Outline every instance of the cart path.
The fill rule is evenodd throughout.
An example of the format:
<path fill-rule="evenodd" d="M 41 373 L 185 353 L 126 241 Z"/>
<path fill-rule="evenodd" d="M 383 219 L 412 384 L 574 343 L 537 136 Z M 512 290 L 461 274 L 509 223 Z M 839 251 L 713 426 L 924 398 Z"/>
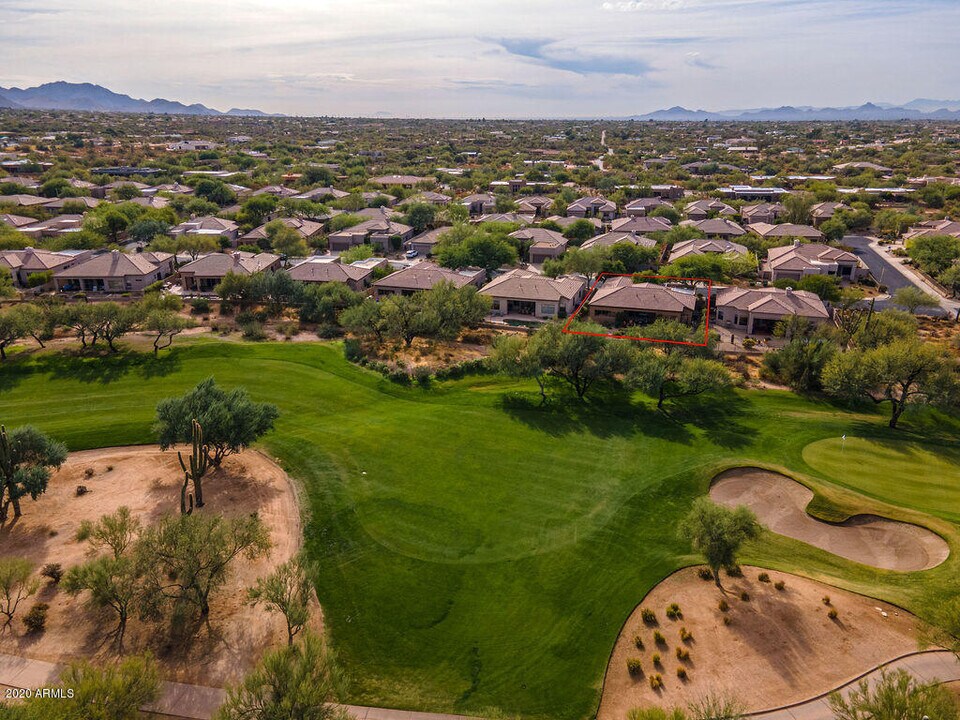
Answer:
<path fill-rule="evenodd" d="M 839 687 L 810 699 L 781 708 L 748 713 L 750 720 L 833 720 L 833 715 L 826 699 L 833 691 L 848 692 L 863 678 L 872 684 L 878 680 L 883 669 L 894 670 L 903 669 L 921 681 L 951 682 L 960 680 L 960 661 L 952 652 L 945 650 L 930 650 L 917 652 L 890 661 L 848 681 Z M 209 720 L 227 695 L 223 689 L 171 682 L 162 682 L 159 700 L 141 709 L 160 715 L 185 720 Z M 0 654 L 0 685 L 12 688 L 33 689 L 55 685 L 63 667 L 52 663 L 4 654 Z M 344 705 L 347 712 L 357 720 L 477 720 L 469 716 Z"/>

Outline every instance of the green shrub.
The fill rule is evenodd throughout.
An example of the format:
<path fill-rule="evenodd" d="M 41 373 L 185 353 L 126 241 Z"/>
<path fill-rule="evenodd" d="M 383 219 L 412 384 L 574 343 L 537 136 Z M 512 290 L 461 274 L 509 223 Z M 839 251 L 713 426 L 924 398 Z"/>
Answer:
<path fill-rule="evenodd" d="M 324 323 L 317 326 L 316 335 L 321 339 L 331 339 L 343 336 L 343 329 L 336 324 L 328 323 Z"/>
<path fill-rule="evenodd" d="M 688 661 L 690 656 L 689 650 L 685 648 L 681 647 L 677 647 L 675 653 L 677 659 L 681 661 Z"/>
<path fill-rule="evenodd" d="M 651 661 L 654 666 L 658 668 L 662 668 L 661 655 L 658 653 L 654 653 L 651 658 Z"/>
<path fill-rule="evenodd" d="M 732 618 L 728 615 L 724 615 L 723 618 L 723 623 L 725 626 L 729 626 L 732 622 Z"/>
<path fill-rule="evenodd" d="M 662 689 L 664 685 L 662 677 L 660 674 L 656 674 L 650 676 L 649 682 L 651 689 L 656 690 Z"/>
<path fill-rule="evenodd" d="M 828 613 L 829 620 L 830 619 L 835 621 L 838 617 L 838 612 L 836 608 L 831 608 Z"/>
<path fill-rule="evenodd" d="M 764 572 L 763 572 L 759 574 L 758 579 L 761 582 L 765 583 L 769 583 L 770 581 L 770 577 L 768 573 Z"/>
<path fill-rule="evenodd" d="M 644 623 L 648 625 L 656 625 L 658 621 L 656 615 L 654 611 L 647 608 L 641 608 L 641 618 Z"/>
<path fill-rule="evenodd" d="M 746 591 L 742 591 L 739 596 L 741 600 L 742 601 L 747 602 L 750 600 L 750 596 L 748 592 Z"/>
<path fill-rule="evenodd" d="M 640 658 L 628 658 L 626 662 L 627 668 L 630 675 L 635 677 L 640 676 L 643 674 L 642 664 Z"/>
<path fill-rule="evenodd" d="M 364 356 L 361 343 L 357 340 L 353 338 L 347 338 L 344 342 L 344 353 L 345 359 L 349 362 L 358 362 L 365 357 Z"/>
<path fill-rule="evenodd" d="M 685 627 L 681 627 L 679 634 L 680 638 L 682 642 L 688 642 L 692 641 L 693 637 L 692 633 Z"/>
<path fill-rule="evenodd" d="M 743 575 L 741 567 L 739 565 L 735 565 L 730 567 L 726 568 L 726 572 L 729 577 L 736 578 L 742 577 Z"/>
<path fill-rule="evenodd" d="M 36 603 L 22 620 L 29 633 L 40 633 L 44 631 L 48 608 L 48 604 L 44 603 Z"/>
<path fill-rule="evenodd" d="M 78 542 L 83 542 L 90 538 L 94 528 L 92 521 L 87 520 L 82 521 L 75 534 L 75 540 Z"/>
<path fill-rule="evenodd" d="M 663 634 L 659 631 L 654 631 L 654 640 L 655 644 L 662 646 L 666 646 L 666 640 Z"/>
<path fill-rule="evenodd" d="M 402 385 L 411 385 L 411 376 L 404 370 L 398 369 L 389 373 L 388 379 L 393 382 Z"/>
<path fill-rule="evenodd" d="M 676 670 L 676 675 L 681 681 L 685 681 L 688 677 L 686 669 L 683 667 L 678 667 Z"/>
<path fill-rule="evenodd" d="M 680 607 L 677 603 L 671 603 L 668 607 L 666 611 L 667 617 L 671 620 L 675 620 L 683 617 Z"/>
<path fill-rule="evenodd" d="M 205 298 L 196 298 L 191 301 L 191 313 L 199 315 L 209 314 L 211 305 L 209 299 Z"/>
<path fill-rule="evenodd" d="M 726 613 L 729 609 L 729 605 L 726 599 L 721 599 L 718 604 L 718 607 L 721 612 Z"/>
<path fill-rule="evenodd" d="M 261 322 L 253 320 L 245 323 L 240 323 L 243 338 L 250 341 L 262 341 L 266 339 L 267 335 Z"/>
<path fill-rule="evenodd" d="M 644 650 L 644 643 L 642 639 L 639 635 L 635 635 L 633 639 L 633 643 L 638 650 Z"/>
<path fill-rule="evenodd" d="M 824 596 L 822 599 L 822 603 L 827 606 L 831 605 L 831 600 L 829 596 Z"/>
<path fill-rule="evenodd" d="M 774 587 L 779 591 L 783 591 L 785 588 L 785 582 L 781 580 L 774 583 Z"/>
<path fill-rule="evenodd" d="M 423 387 L 429 387 L 432 379 L 432 374 L 429 368 L 424 366 L 419 366 L 414 369 L 413 377 L 417 384 Z"/>
<path fill-rule="evenodd" d="M 714 577 L 713 572 L 708 568 L 702 567 L 697 570 L 700 579 L 707 581 L 713 581 Z"/>

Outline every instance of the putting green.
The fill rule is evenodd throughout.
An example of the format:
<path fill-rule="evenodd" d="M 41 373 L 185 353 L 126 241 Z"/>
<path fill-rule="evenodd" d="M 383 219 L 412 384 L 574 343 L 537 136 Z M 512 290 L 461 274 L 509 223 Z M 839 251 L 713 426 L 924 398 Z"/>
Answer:
<path fill-rule="evenodd" d="M 803 460 L 816 471 L 840 484 L 872 497 L 955 521 L 960 521 L 960 451 L 953 448 L 906 441 L 875 440 L 848 436 L 845 441 L 840 438 L 827 438 L 808 444 L 802 451 Z"/>

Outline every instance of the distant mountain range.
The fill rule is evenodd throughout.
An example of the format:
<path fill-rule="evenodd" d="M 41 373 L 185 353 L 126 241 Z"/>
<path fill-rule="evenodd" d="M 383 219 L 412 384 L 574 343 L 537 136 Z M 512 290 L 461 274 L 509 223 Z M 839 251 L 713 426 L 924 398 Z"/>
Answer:
<path fill-rule="evenodd" d="M 692 110 L 678 106 L 628 118 L 633 120 L 686 121 L 843 121 L 862 120 L 883 121 L 912 120 L 960 120 L 960 101 L 945 101 L 925 99 L 918 99 L 901 106 L 869 103 L 855 107 L 826 107 L 822 108 L 785 106 L 774 108 L 720 111 Z"/>
<path fill-rule="evenodd" d="M 25 89 L 0 87 L 0 108 L 19 109 L 53 109 L 100 112 L 139 113 L 216 116 L 220 115 L 266 117 L 271 116 L 259 110 L 234 108 L 224 113 L 201 104 L 186 105 L 182 103 L 164 99 L 144 100 L 117 93 L 98 85 L 87 83 L 71 83 L 60 81 Z"/>

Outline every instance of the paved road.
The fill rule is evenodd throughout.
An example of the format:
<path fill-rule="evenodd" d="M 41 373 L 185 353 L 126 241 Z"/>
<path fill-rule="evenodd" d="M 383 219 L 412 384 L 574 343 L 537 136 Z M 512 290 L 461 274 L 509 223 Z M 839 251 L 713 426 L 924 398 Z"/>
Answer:
<path fill-rule="evenodd" d="M 848 236 L 843 239 L 843 243 L 851 247 L 856 255 L 860 257 L 880 284 L 886 285 L 890 294 L 903 287 L 912 286 L 942 299 L 939 310 L 924 308 L 924 314 L 956 316 L 960 302 L 950 299 L 943 298 L 939 291 L 911 268 L 905 266 L 897 259 L 884 252 L 873 238 L 862 236 Z M 876 305 L 880 309 L 893 306 L 889 300 L 878 300 Z"/>

